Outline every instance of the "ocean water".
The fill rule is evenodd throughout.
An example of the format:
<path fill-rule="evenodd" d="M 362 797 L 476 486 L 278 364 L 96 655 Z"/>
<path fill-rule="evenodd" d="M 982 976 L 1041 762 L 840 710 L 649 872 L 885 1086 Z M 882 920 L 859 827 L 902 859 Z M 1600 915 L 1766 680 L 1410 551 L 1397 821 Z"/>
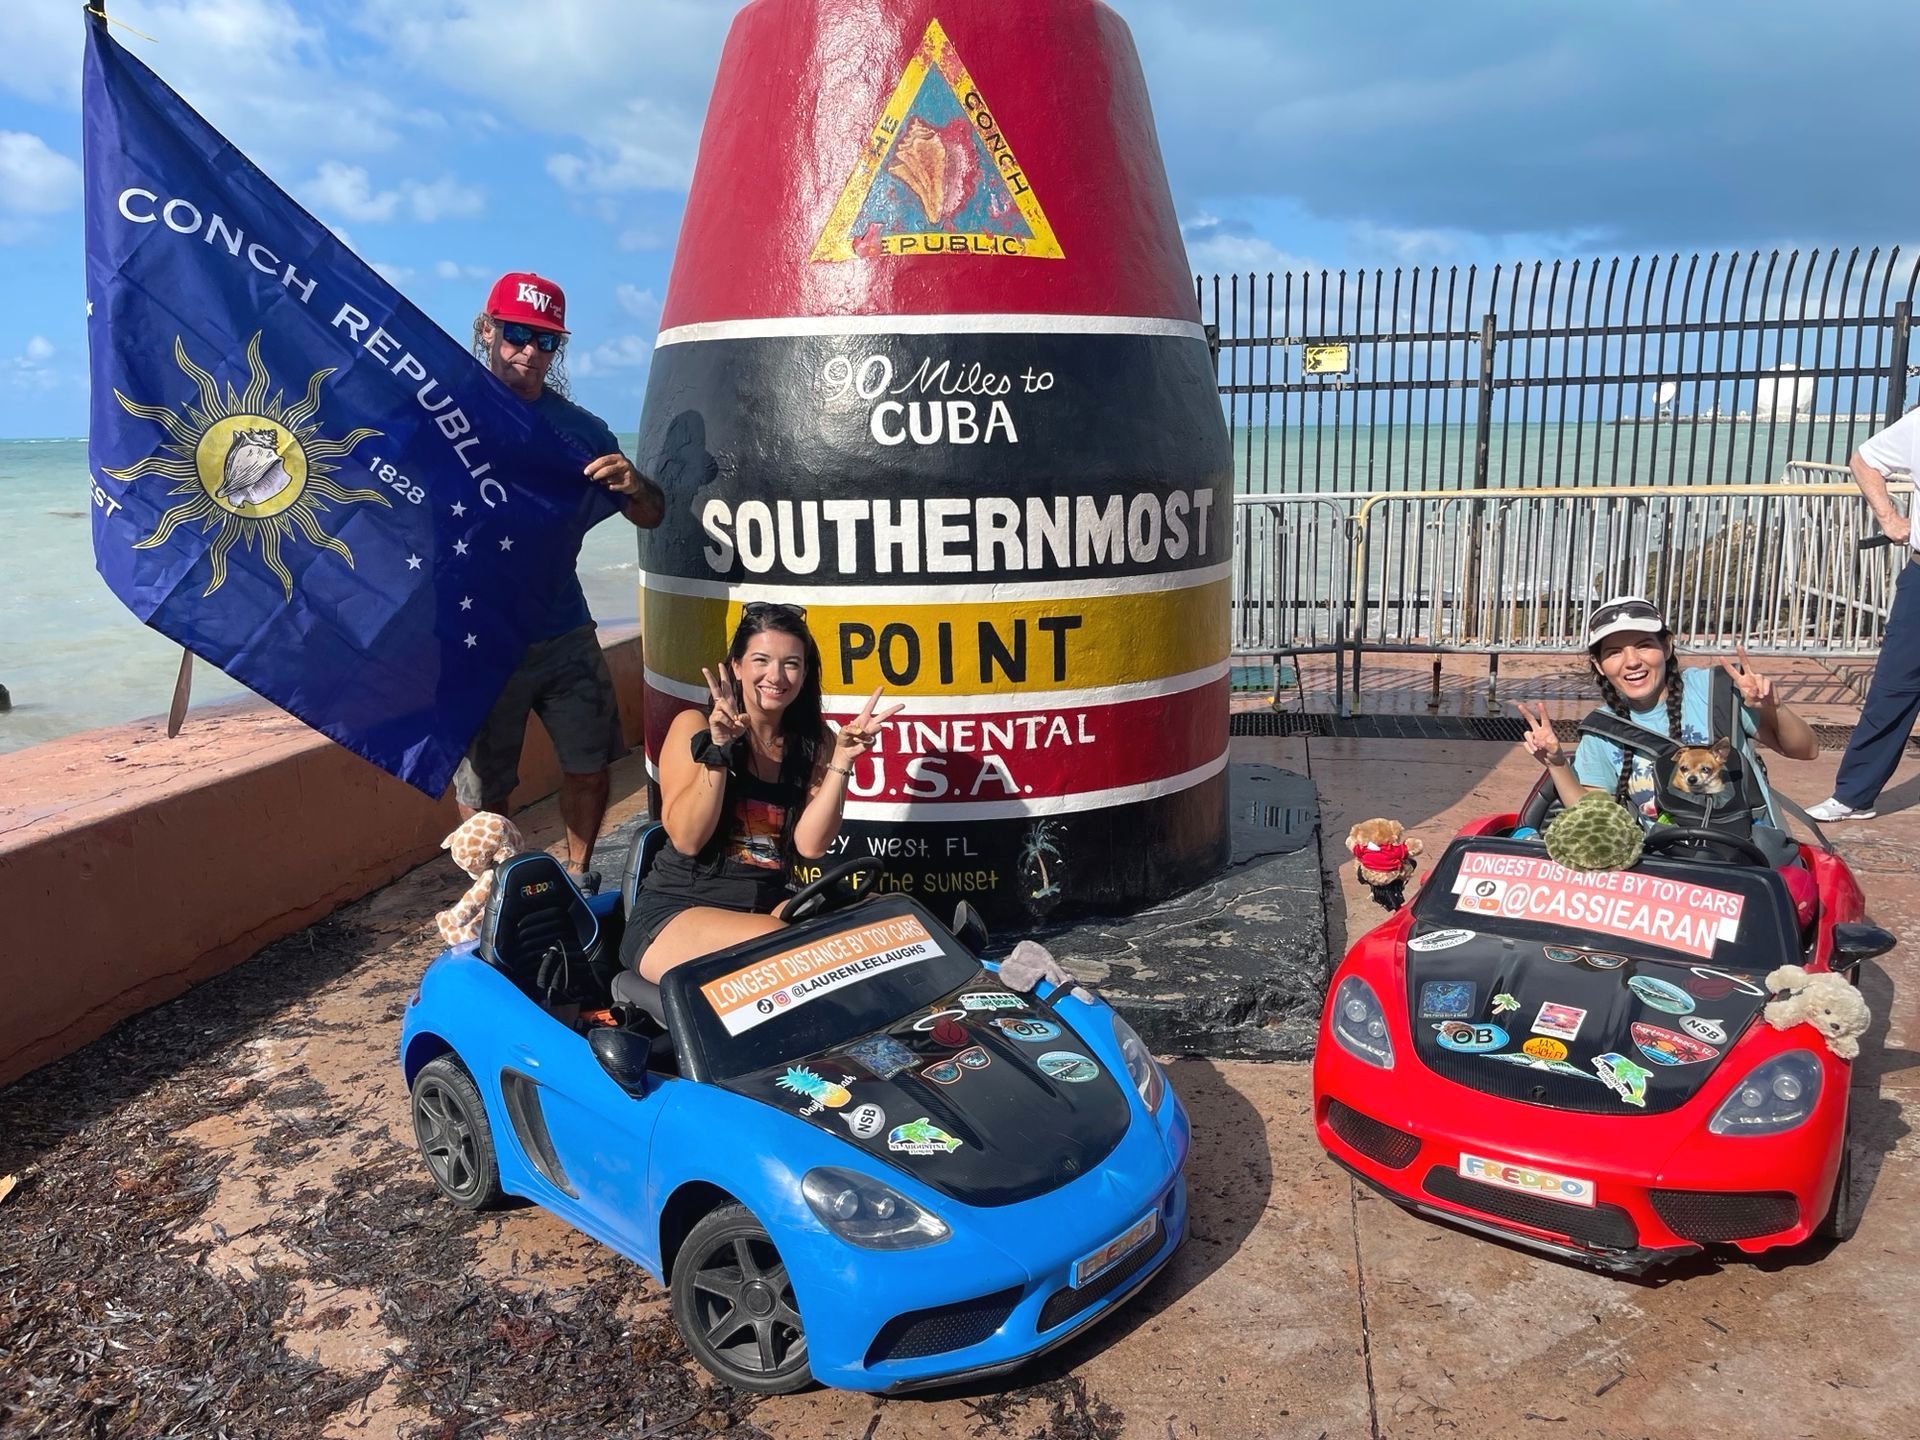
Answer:
<path fill-rule="evenodd" d="M 0 441 L 0 684 L 9 689 L 13 709 L 0 715 L 0 754 L 80 731 L 158 714 L 169 707 L 181 654 L 179 646 L 138 622 L 102 583 L 93 566 L 85 440 Z M 632 620 L 637 614 L 638 564 L 633 528 L 616 516 L 591 531 L 582 548 L 579 572 L 590 610 L 601 624 Z M 191 703 L 196 707 L 246 696 L 251 693 L 208 664 L 194 663 Z M 631 454 L 631 435 L 622 442 Z"/>
<path fill-rule="evenodd" d="M 92 561 L 84 440 L 0 441 L 0 683 L 11 691 L 13 710 L 0 715 L 0 753 L 83 730 L 166 712 L 180 659 L 179 647 L 135 621 L 97 578 Z M 1780 477 L 1789 458 L 1841 462 L 1877 425 L 1871 417 L 1847 415 L 1788 425 L 1740 423 L 1579 424 L 1495 423 L 1490 440 L 1489 479 L 1496 486 L 1764 482 Z M 1250 414 L 1243 402 L 1235 405 L 1234 467 L 1240 491 L 1354 491 L 1461 487 L 1472 474 L 1473 428 L 1463 423 L 1360 425 L 1330 407 L 1317 427 L 1275 405 L 1271 417 L 1257 406 Z M 602 624 L 631 620 L 637 613 L 638 560 L 631 528 L 615 518 L 595 528 L 583 546 L 579 571 L 591 612 Z M 208 665 L 195 663 L 192 701 L 198 706 L 243 696 L 248 692 Z"/>

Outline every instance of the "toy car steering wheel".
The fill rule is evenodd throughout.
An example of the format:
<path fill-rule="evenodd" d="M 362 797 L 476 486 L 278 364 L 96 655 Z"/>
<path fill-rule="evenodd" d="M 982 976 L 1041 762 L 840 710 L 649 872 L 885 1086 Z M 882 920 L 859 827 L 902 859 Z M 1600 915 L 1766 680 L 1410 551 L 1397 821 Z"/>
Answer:
<path fill-rule="evenodd" d="M 788 923 L 797 923 L 825 910 L 835 888 L 845 882 L 851 882 L 846 886 L 859 899 L 859 893 L 885 872 L 885 864 L 880 858 L 868 856 L 850 859 L 824 870 L 817 878 L 803 886 L 787 901 L 781 913 Z M 863 883 L 853 878 L 870 874 L 873 880 Z"/>
<path fill-rule="evenodd" d="M 1773 861 L 1757 844 L 1745 837 L 1694 827 L 1677 827 L 1661 825 L 1654 828 L 1643 841 L 1643 851 L 1658 854 L 1684 843 L 1698 843 L 1709 846 L 1718 846 L 1735 852 L 1754 865 L 1771 868 Z"/>

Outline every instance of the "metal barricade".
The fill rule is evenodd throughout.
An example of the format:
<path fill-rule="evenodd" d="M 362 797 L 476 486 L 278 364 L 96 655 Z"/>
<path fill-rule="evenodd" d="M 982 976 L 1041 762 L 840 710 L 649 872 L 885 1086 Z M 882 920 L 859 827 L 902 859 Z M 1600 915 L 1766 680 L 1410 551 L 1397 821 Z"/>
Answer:
<path fill-rule="evenodd" d="M 1683 647 L 1728 653 L 1740 643 L 1756 654 L 1842 658 L 1873 655 L 1880 643 L 1905 547 L 1858 548 L 1878 530 L 1855 485 L 1835 482 L 1839 468 L 1807 465 L 1772 485 L 1584 487 L 1236 497 L 1232 645 L 1235 657 L 1332 653 L 1343 711 L 1360 703 L 1362 658 L 1367 651 L 1488 654 L 1493 669 L 1502 653 L 1580 653 L 1590 607 L 1611 593 L 1644 593 L 1661 605 Z M 1895 481 L 1889 488 L 1902 512 L 1912 510 L 1912 483 Z"/>
<path fill-rule="evenodd" d="M 1343 691 L 1345 657 L 1348 650 L 1354 515 L 1363 496 L 1346 494 L 1242 495 L 1235 497 L 1231 637 L 1232 657 L 1277 658 L 1287 654 L 1331 653 L 1341 668 Z"/>

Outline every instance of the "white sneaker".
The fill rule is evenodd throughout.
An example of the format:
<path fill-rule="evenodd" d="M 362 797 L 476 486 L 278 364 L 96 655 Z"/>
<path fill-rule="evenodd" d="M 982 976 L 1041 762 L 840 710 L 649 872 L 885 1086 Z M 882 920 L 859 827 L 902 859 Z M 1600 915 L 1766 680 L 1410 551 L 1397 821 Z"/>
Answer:
<path fill-rule="evenodd" d="M 1877 812 L 1872 809 L 1854 809 L 1835 798 L 1830 798 L 1809 808 L 1806 813 L 1820 822 L 1830 822 L 1854 820 L 1866 820 L 1876 818 Z"/>

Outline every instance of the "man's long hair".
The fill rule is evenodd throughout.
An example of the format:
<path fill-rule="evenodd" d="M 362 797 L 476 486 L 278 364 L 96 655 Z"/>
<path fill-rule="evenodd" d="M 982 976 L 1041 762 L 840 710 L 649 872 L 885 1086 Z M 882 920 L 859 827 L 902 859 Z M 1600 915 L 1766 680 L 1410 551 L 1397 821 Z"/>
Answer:
<path fill-rule="evenodd" d="M 545 379 L 545 388 L 554 392 L 563 398 L 570 399 L 570 384 L 565 365 L 568 337 L 563 335 Z M 475 358 L 491 370 L 491 357 L 485 337 L 486 328 L 489 324 L 497 326 L 501 323 L 483 311 L 475 316 L 472 327 L 471 348 Z"/>

